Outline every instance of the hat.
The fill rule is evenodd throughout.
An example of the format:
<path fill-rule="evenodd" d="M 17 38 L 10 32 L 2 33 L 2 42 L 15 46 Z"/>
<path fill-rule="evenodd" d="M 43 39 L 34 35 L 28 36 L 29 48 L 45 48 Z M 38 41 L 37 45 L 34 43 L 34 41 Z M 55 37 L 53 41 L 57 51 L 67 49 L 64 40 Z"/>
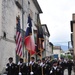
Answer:
<path fill-rule="evenodd" d="M 57 60 L 53 60 L 53 64 L 57 63 Z"/>
<path fill-rule="evenodd" d="M 22 57 L 21 59 L 20 57 L 20 61 L 23 61 Z"/>
<path fill-rule="evenodd" d="M 11 57 L 9 57 L 9 60 L 13 60 L 13 58 Z"/>
<path fill-rule="evenodd" d="M 42 61 L 46 60 L 44 59 L 46 58 L 42 58 Z"/>
<path fill-rule="evenodd" d="M 31 57 L 31 59 L 36 59 L 33 57 Z"/>

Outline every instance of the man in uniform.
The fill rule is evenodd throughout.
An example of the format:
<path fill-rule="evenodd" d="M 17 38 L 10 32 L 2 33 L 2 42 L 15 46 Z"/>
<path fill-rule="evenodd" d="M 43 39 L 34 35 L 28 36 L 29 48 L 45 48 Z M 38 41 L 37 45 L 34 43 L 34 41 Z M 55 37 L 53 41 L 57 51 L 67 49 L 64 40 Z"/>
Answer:
<path fill-rule="evenodd" d="M 37 69 L 37 64 L 35 62 L 35 58 L 33 57 L 31 57 L 31 60 L 29 64 L 30 66 L 30 75 L 36 75 Z"/>
<path fill-rule="evenodd" d="M 20 58 L 20 61 L 18 63 L 18 69 L 19 75 L 27 75 L 27 67 L 25 63 L 24 63 L 22 58 Z"/>
<path fill-rule="evenodd" d="M 58 66 L 58 62 L 55 60 L 53 60 L 53 64 L 51 70 L 50 71 L 50 75 L 61 75 L 62 73 L 61 74 L 62 71 L 60 67 Z"/>
<path fill-rule="evenodd" d="M 13 58 L 11 56 L 9 59 L 9 63 L 6 64 L 6 67 L 7 75 L 15 75 L 15 64 L 13 62 Z"/>
<path fill-rule="evenodd" d="M 38 74 L 35 75 L 42 75 L 42 68 L 41 61 L 40 58 L 37 62 L 37 69 L 36 73 Z"/>
<path fill-rule="evenodd" d="M 64 75 L 64 71 L 66 67 L 66 63 L 65 63 L 63 58 L 59 61 L 58 65 L 61 67 L 62 71 L 62 75 Z"/>
<path fill-rule="evenodd" d="M 51 62 L 49 58 L 46 60 L 45 67 L 46 69 L 45 74 L 45 75 L 49 75 L 51 67 L 51 65 L 52 67 Z"/>
<path fill-rule="evenodd" d="M 71 75 L 72 68 L 73 66 L 73 62 L 69 59 L 67 63 L 68 75 Z"/>

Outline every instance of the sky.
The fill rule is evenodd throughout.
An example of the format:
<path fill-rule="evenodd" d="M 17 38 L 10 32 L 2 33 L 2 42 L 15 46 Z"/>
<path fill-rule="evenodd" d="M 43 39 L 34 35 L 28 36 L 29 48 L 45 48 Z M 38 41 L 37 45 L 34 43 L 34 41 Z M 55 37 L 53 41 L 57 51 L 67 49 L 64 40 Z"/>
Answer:
<path fill-rule="evenodd" d="M 75 13 L 75 0 L 37 0 L 43 12 L 44 13 L 40 14 L 41 22 L 42 24 L 46 24 L 48 28 L 50 34 L 49 41 L 56 45 L 56 44 L 59 45 L 59 44 L 68 46 L 68 40 L 69 42 L 71 38 L 70 37 L 71 31 L 70 26 L 70 22 L 72 19 L 72 14 Z"/>

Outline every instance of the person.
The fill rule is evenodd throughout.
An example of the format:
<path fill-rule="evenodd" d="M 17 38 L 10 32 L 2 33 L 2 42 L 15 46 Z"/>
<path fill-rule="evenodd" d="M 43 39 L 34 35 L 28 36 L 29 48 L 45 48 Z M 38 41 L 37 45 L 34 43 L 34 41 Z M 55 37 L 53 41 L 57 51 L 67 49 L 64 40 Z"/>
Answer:
<path fill-rule="evenodd" d="M 41 61 L 42 60 L 38 59 L 37 64 L 37 69 L 36 73 L 38 74 L 35 75 L 42 75 L 42 70 Z"/>
<path fill-rule="evenodd" d="M 52 57 L 50 56 L 51 57 L 46 57 L 45 61 L 46 61 L 45 65 L 46 71 L 45 70 L 46 74 L 44 75 L 49 75 L 50 70 L 52 66 Z"/>
<path fill-rule="evenodd" d="M 36 75 L 37 69 L 37 65 L 35 61 L 35 58 L 33 57 L 31 57 L 31 60 L 29 64 L 30 70 L 30 75 Z"/>
<path fill-rule="evenodd" d="M 66 63 L 65 63 L 63 58 L 62 58 L 58 61 L 58 65 L 61 67 L 62 71 L 62 75 L 64 75 L 64 71 L 66 67 Z"/>
<path fill-rule="evenodd" d="M 51 69 L 50 70 L 50 75 L 63 75 L 61 73 L 62 71 L 60 67 L 58 66 L 58 62 L 55 60 L 53 60 L 53 64 Z"/>
<path fill-rule="evenodd" d="M 18 74 L 21 75 L 27 75 L 27 67 L 22 58 L 21 57 L 18 63 Z"/>
<path fill-rule="evenodd" d="M 7 75 L 15 75 L 15 63 L 13 63 L 13 58 L 11 57 L 10 56 L 8 60 L 10 61 L 6 64 L 6 67 Z"/>
<path fill-rule="evenodd" d="M 73 64 L 74 63 L 70 60 L 69 59 L 67 63 L 68 75 L 72 75 L 71 74 Z"/>

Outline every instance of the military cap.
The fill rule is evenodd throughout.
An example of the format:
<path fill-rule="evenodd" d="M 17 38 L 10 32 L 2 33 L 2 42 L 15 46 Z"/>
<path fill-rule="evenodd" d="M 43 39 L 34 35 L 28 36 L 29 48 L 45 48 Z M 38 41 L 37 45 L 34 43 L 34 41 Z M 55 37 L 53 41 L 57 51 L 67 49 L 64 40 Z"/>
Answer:
<path fill-rule="evenodd" d="M 52 64 L 53 62 L 53 64 L 57 63 L 57 60 L 53 60 Z"/>
<path fill-rule="evenodd" d="M 45 59 L 46 58 L 42 58 L 43 62 Z"/>
<path fill-rule="evenodd" d="M 23 60 L 21 57 L 20 60 Z"/>
<path fill-rule="evenodd" d="M 9 60 L 13 60 L 13 58 L 11 57 L 9 57 Z"/>
<path fill-rule="evenodd" d="M 31 59 L 36 59 L 33 57 L 31 57 Z"/>

